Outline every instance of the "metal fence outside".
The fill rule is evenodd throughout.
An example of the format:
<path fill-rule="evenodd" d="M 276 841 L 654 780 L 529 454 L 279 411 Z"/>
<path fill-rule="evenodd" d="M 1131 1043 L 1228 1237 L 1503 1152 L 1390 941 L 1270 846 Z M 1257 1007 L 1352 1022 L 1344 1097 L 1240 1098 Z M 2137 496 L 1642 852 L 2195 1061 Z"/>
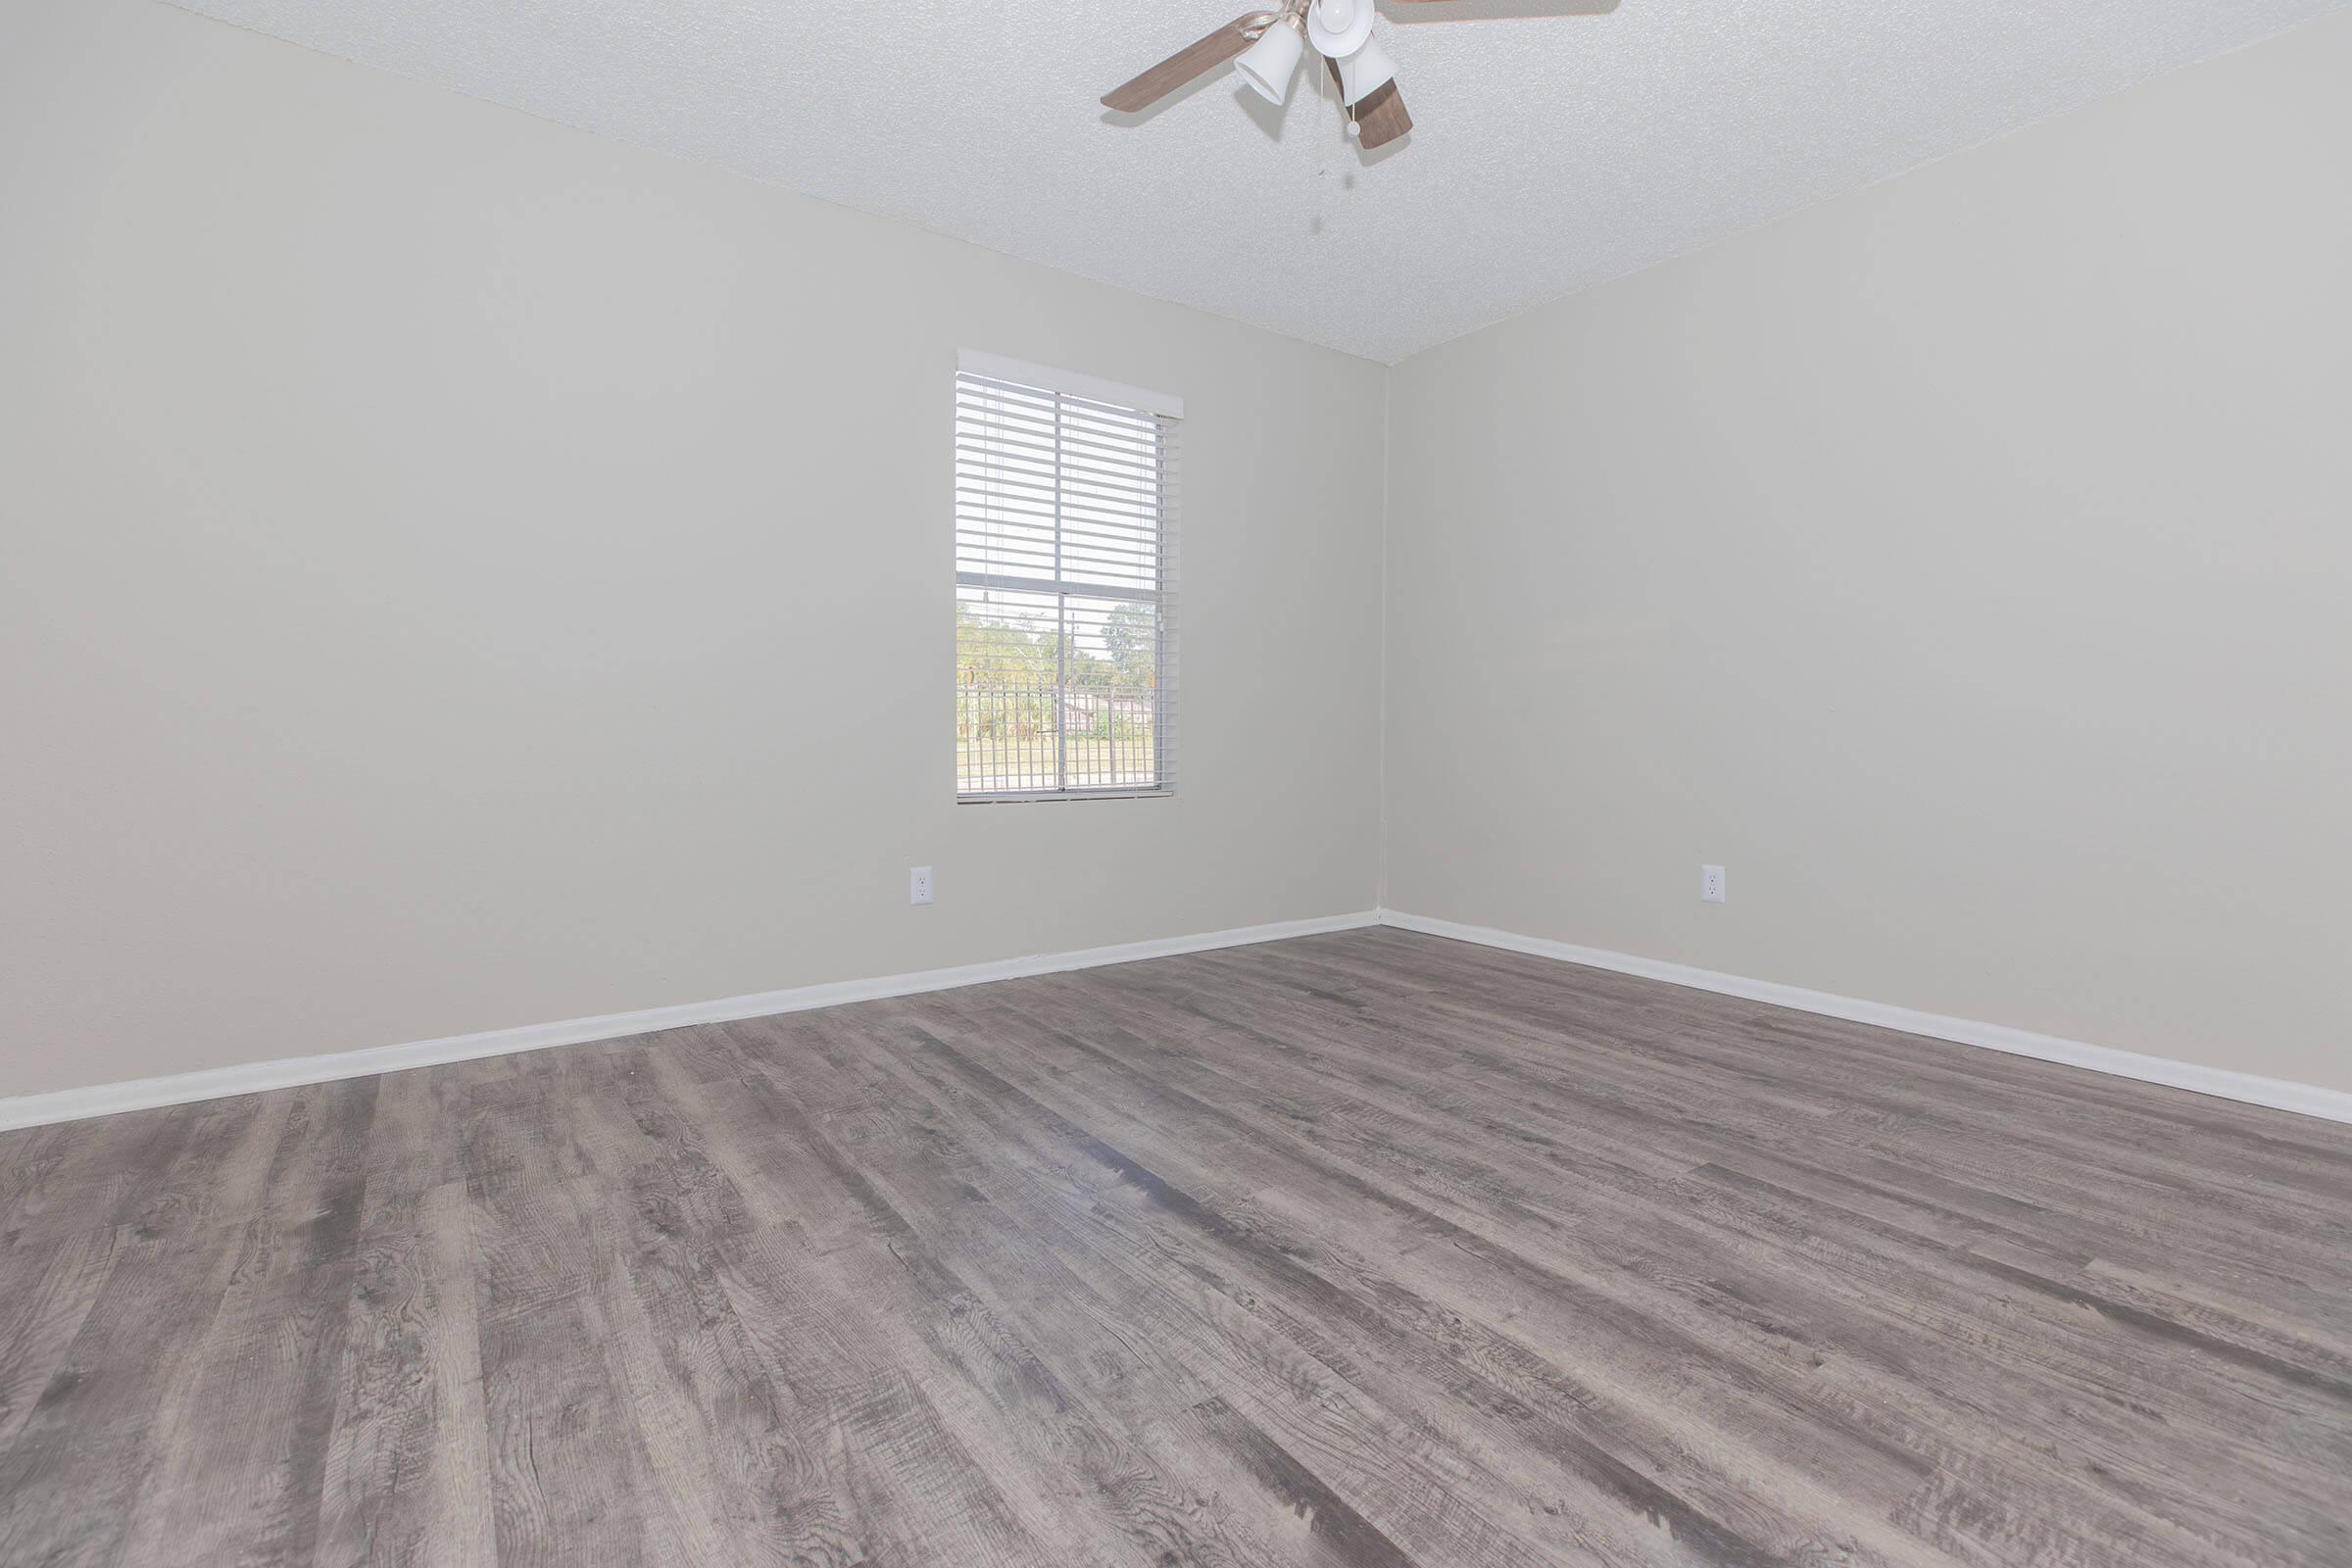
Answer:
<path fill-rule="evenodd" d="M 1147 788 L 1158 783 L 1156 733 L 1158 695 L 1150 685 L 1060 685 L 1051 682 L 998 682 L 958 684 L 956 721 L 958 794 L 975 795 Z"/>

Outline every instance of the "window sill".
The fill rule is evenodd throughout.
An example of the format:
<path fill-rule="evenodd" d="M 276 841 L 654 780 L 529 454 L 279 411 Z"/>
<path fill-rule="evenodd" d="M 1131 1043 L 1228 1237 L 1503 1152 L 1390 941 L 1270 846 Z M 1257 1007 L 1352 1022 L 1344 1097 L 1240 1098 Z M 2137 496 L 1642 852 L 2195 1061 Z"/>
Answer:
<path fill-rule="evenodd" d="M 1172 797 L 1175 792 L 1171 786 L 1075 791 L 1011 792 L 956 796 L 956 803 L 959 806 L 1163 799 Z"/>

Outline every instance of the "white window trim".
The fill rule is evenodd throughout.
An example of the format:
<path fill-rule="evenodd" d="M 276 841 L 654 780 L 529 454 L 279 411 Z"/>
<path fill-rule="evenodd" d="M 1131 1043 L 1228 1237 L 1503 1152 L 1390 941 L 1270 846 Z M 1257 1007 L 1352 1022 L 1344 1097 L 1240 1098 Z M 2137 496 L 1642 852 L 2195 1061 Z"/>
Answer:
<path fill-rule="evenodd" d="M 958 349 L 956 368 L 959 376 L 966 373 L 1051 391 L 1085 400 L 1118 405 L 1154 416 L 1182 419 L 1186 414 L 1182 396 L 972 349 Z M 966 794 L 958 789 L 955 797 L 956 805 L 983 806 L 1062 802 L 1165 799 L 1176 795 L 1176 783 L 1169 754 L 1162 754 L 1160 782 L 1149 785 L 1082 790 L 1009 791 Z M 1173 744 L 1173 710 L 1164 709 L 1159 723 L 1163 746 Z M 1158 602 L 1166 592 L 1172 612 L 1175 583 L 1163 579 L 1160 591 L 1136 597 L 1144 602 Z M 1174 551 L 1171 540 L 1162 539 L 1163 570 L 1174 570 Z M 1173 701 L 1173 689 L 1162 687 L 1163 701 Z M 959 571 L 955 578 L 960 584 L 969 579 Z M 1163 639 L 1162 658 L 1172 652 Z"/>
<path fill-rule="evenodd" d="M 1184 417 L 1184 403 L 1180 396 L 1148 390 L 1086 374 L 1046 367 L 974 350 L 960 350 L 958 356 L 957 370 L 1060 392 L 1066 395 L 1125 406 L 1142 412 L 1178 418 Z"/>

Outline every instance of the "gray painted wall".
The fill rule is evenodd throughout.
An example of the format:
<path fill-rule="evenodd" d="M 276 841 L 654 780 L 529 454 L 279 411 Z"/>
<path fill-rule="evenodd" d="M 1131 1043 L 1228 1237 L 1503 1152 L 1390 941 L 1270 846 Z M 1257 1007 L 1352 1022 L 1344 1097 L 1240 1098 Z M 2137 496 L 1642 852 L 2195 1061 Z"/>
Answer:
<path fill-rule="evenodd" d="M 0 729 L 2 1095 L 1370 907 L 1376 879 L 1381 368 L 322 57 L 143 0 L 6 0 L 0 58 Z M 1182 786 L 1172 800 L 959 808 L 952 804 L 951 413 L 959 346 L 1081 370 L 1186 398 Z M 906 906 L 910 865 L 937 867 L 938 904 Z M 1262 677 L 1268 665 L 1321 672 L 1311 694 Z"/>
<path fill-rule="evenodd" d="M 2 1095 L 1366 907 L 1396 908 L 2335 1087 L 2352 1087 L 2340 978 L 2352 965 L 2352 908 L 2329 883 L 2352 854 L 2352 542 L 2349 18 L 2305 28 L 1416 358 L 1387 377 L 1375 367 L 359 69 L 137 0 L 8 0 L 0 60 L 0 729 Z M 965 345 L 1181 393 L 1187 400 L 1184 790 L 1174 801 L 958 809 L 948 782 L 948 378 Z M 1384 716 L 1379 414 L 1389 399 Z M 1730 903 L 1697 903 L 1699 862 L 1730 865 Z M 940 904 L 906 906 L 911 863 L 938 867 Z M 1260 672 L 1320 670 L 1310 699 Z"/>
<path fill-rule="evenodd" d="M 1409 360 L 1392 373 L 1385 903 L 1408 911 L 2336 1088 L 2352 1088 L 2352 902 L 2340 880 L 2352 854 L 2352 18 L 2341 17 L 2184 72 Z M 1728 866 L 1728 903 L 1698 902 L 1701 862 Z"/>

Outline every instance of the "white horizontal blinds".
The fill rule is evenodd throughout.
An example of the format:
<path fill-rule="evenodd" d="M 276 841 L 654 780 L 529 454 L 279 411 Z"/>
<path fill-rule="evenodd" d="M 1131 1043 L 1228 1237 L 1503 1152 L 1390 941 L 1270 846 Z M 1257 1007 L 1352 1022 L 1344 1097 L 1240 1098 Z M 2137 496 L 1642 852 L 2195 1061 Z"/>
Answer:
<path fill-rule="evenodd" d="M 956 518 L 957 662 L 957 793 L 967 798 L 1130 793 L 1172 788 L 1174 716 L 1174 416 L 965 368 L 957 375 Z"/>

